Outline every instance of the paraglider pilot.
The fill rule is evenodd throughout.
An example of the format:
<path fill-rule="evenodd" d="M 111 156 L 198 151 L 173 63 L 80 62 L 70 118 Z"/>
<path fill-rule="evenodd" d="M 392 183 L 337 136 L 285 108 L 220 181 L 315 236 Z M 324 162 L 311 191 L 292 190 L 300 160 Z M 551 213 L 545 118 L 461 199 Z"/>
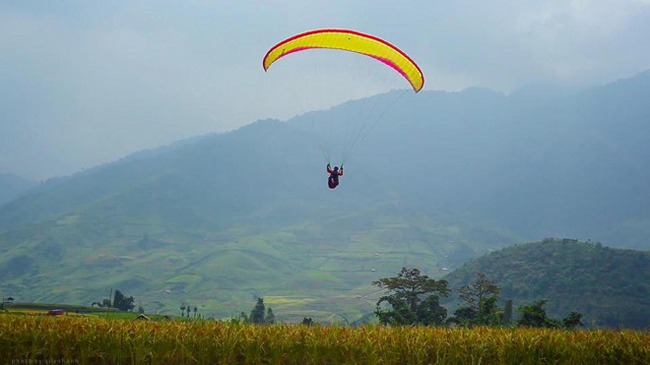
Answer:
<path fill-rule="evenodd" d="M 328 179 L 328 185 L 330 189 L 335 189 L 339 184 L 339 177 L 344 175 L 343 168 L 343 164 L 340 169 L 336 166 L 332 170 L 330 165 L 328 162 L 327 167 L 327 171 L 330 175 Z"/>

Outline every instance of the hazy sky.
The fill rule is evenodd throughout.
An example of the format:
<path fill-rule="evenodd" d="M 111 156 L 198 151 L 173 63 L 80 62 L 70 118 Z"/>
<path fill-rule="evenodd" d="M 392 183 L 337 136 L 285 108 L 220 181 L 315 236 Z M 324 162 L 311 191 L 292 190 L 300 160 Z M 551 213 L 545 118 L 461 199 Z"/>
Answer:
<path fill-rule="evenodd" d="M 650 0 L 402 1 L 116 1 L 4 1 L 0 2 L 0 172 L 9 172 L 35 179 L 64 175 L 138 151 L 208 132 L 226 131 L 267 116 L 285 119 L 310 108 L 322 108 L 350 99 L 409 86 L 388 68 L 376 68 L 358 57 L 338 56 L 326 51 L 292 57 L 277 63 L 265 74 L 260 61 L 269 47 L 292 34 L 311 29 L 329 27 L 350 28 L 377 35 L 398 45 L 418 62 L 426 75 L 426 90 L 458 90 L 475 85 L 507 92 L 528 84 L 538 83 L 577 86 L 595 85 L 630 76 L 650 67 Z"/>

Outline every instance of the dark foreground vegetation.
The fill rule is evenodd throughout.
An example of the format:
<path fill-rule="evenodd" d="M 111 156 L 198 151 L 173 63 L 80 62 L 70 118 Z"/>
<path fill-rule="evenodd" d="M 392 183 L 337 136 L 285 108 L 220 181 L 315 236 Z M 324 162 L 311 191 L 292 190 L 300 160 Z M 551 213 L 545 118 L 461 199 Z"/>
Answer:
<path fill-rule="evenodd" d="M 478 327 L 470 329 L 410 326 L 392 327 L 383 326 L 345 327 L 340 326 L 260 325 L 208 321 L 188 322 L 171 320 L 163 321 L 134 321 L 76 317 L 55 317 L 0 316 L 0 359 L 5 362 L 47 360 L 67 361 L 82 364 L 144 363 L 171 364 L 196 363 L 398 363 L 439 363 L 443 364 L 496 363 L 521 364 L 545 363 L 588 364 L 647 364 L 650 360 L 650 336 L 649 332 L 602 330 L 577 331 L 522 328 L 515 329 Z"/>

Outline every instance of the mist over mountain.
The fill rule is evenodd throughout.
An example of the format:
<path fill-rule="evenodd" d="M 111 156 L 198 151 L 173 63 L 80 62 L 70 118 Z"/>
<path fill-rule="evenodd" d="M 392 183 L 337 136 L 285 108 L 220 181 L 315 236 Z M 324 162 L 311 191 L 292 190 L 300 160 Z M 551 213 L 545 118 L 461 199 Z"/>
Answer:
<path fill-rule="evenodd" d="M 645 100 L 650 91 L 650 71 L 634 77 L 573 95 L 549 97 L 535 94 L 530 97 L 518 93 L 510 96 L 479 89 L 470 89 L 460 93 L 427 93 L 412 97 L 405 107 L 390 115 L 390 120 L 368 138 L 362 159 L 389 169 L 391 178 L 384 181 L 398 191 L 401 197 L 447 210 L 471 212 L 481 217 L 490 217 L 500 226 L 509 228 L 528 241 L 548 236 L 589 238 L 605 241 L 617 246 L 648 249 L 650 240 L 648 228 L 650 185 L 646 184 L 650 180 L 648 139 L 650 106 Z"/>
<path fill-rule="evenodd" d="M 13 174 L 4 173 L 0 173 L 0 206 L 13 199 L 17 197 L 22 193 L 28 190 L 32 187 L 36 185 L 36 182 L 27 179 Z"/>
<path fill-rule="evenodd" d="M 650 246 L 650 175 L 649 119 L 650 73 L 575 94 L 540 97 L 538 93 L 503 94 L 484 89 L 469 89 L 458 93 L 424 92 L 414 95 L 395 92 L 346 103 L 326 111 L 312 112 L 286 122 L 263 120 L 229 133 L 209 135 L 143 153 L 47 183 L 0 207 L 0 270 L 6 275 L 2 290 L 35 300 L 92 302 L 115 286 L 142 298 L 149 306 L 169 311 L 187 299 L 218 315 L 230 315 L 246 309 L 252 297 L 264 295 L 275 311 L 289 319 L 308 313 L 323 319 L 342 314 L 357 315 L 373 310 L 375 290 L 369 284 L 374 280 L 397 273 L 402 266 L 415 266 L 436 277 L 480 254 L 518 242 L 552 236 L 598 239 L 612 246 L 647 250 Z M 358 121 L 361 111 L 394 104 L 377 122 L 347 164 L 339 189 L 327 190 L 325 164 L 312 136 L 325 128 L 342 130 Z"/>

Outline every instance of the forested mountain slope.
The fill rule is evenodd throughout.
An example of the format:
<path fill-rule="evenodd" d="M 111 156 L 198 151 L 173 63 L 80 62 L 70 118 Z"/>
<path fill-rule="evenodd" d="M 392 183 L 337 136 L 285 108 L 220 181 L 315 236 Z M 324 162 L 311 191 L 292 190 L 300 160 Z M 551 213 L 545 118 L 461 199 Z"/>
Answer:
<path fill-rule="evenodd" d="M 591 326 L 646 328 L 650 326 L 650 253 L 632 250 L 616 249 L 604 246 L 599 243 L 583 242 L 567 239 L 546 239 L 541 242 L 519 244 L 493 252 L 474 260 L 451 273 L 445 277 L 457 295 L 457 289 L 475 280 L 477 272 L 482 272 L 489 279 L 502 288 L 501 299 L 513 299 L 514 307 L 539 299 L 547 299 L 546 309 L 555 317 L 562 318 L 572 311 L 579 311 L 585 315 L 583 322 Z"/>

